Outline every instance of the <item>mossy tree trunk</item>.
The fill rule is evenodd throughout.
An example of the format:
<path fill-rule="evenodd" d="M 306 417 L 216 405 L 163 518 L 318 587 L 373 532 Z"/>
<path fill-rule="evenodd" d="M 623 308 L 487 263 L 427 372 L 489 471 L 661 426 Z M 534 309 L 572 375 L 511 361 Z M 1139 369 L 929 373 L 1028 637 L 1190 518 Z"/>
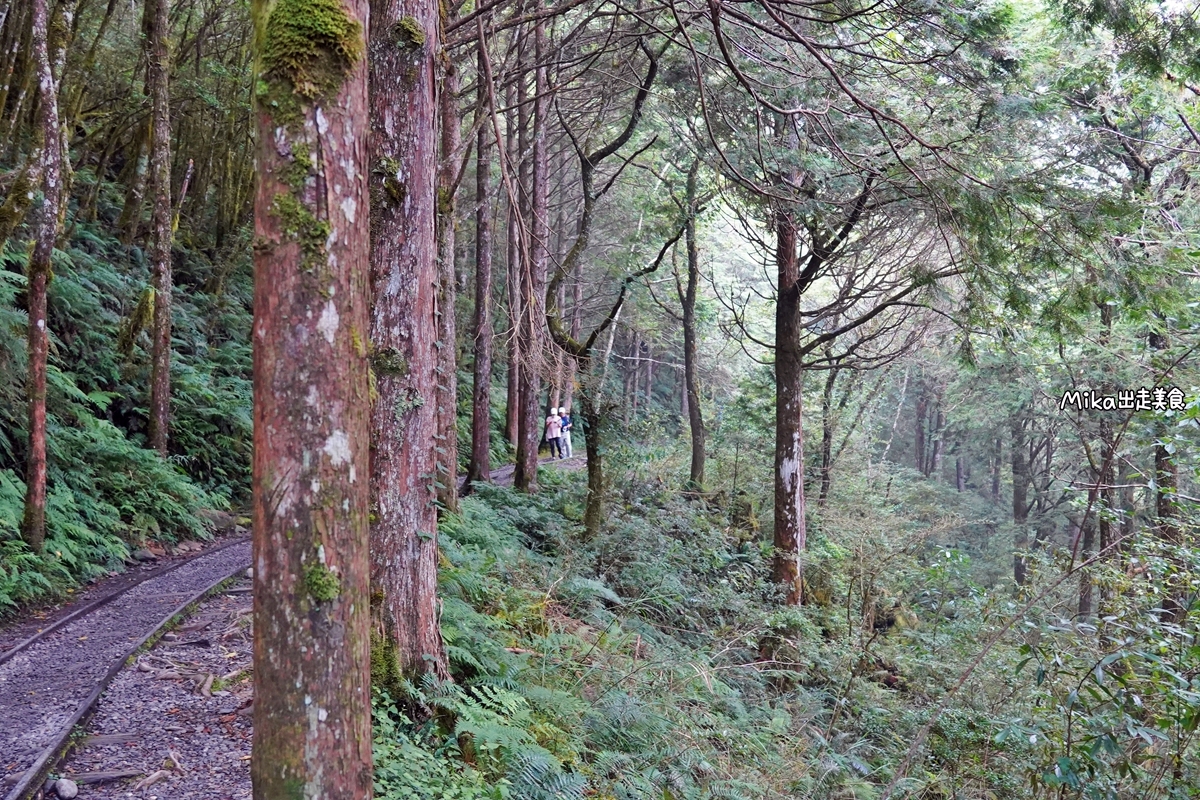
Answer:
<path fill-rule="evenodd" d="M 509 328 L 507 339 L 506 410 L 505 436 L 511 446 L 517 446 L 519 435 L 521 351 L 517 331 L 519 326 L 521 239 L 520 214 L 524 210 L 512 202 L 513 197 L 507 196 L 506 285 L 506 300 Z M 507 164 L 518 164 L 520 157 L 518 129 L 519 129 L 514 86 L 510 83 L 506 92 L 506 104 L 508 108 L 506 115 L 505 138 Z M 518 189 L 522 185 L 518 169 Z"/>
<path fill-rule="evenodd" d="M 255 198 L 254 393 L 254 517 L 255 743 L 250 768 L 256 800 L 318 797 L 327 800 L 362 800 L 372 796 L 369 653 L 369 373 L 365 346 L 368 321 L 368 247 L 367 78 L 365 52 L 367 0 L 254 0 L 258 185 Z"/>
<path fill-rule="evenodd" d="M 786 605 L 799 605 L 802 600 L 803 581 L 801 556 L 806 546 L 806 534 L 804 476 L 804 435 L 802 423 L 802 402 L 803 372 L 800 354 L 800 302 L 801 290 L 796 227 L 792 215 L 782 210 L 777 212 L 776 231 L 777 298 L 775 322 L 776 432 L 774 460 L 775 474 L 774 493 L 774 551 L 773 578 L 782 588 Z"/>
<path fill-rule="evenodd" d="M 32 46 L 38 87 L 41 146 L 42 209 L 34 247 L 28 268 L 28 358 L 27 390 L 29 445 L 27 459 L 25 504 L 22 525 L 23 538 L 34 552 L 41 552 L 44 543 L 47 484 L 46 405 L 48 339 L 47 320 L 47 292 L 51 276 L 52 256 L 61 225 L 61 214 L 65 180 L 58 98 L 58 85 L 63 73 L 65 48 L 56 48 L 52 58 L 50 46 L 50 19 L 46 0 L 33 0 L 32 19 Z M 65 30 L 72 27 L 73 3 L 63 3 L 58 11 Z"/>
<path fill-rule="evenodd" d="M 539 283 L 539 266 L 544 272 L 546 175 L 544 130 L 546 125 L 545 100 L 537 91 L 544 78 L 544 67 L 535 67 L 534 97 L 530 99 L 524 61 L 518 65 L 518 116 L 521 162 L 522 216 L 528 226 L 527 243 L 521 250 L 518 292 L 518 324 L 516 332 L 521 359 L 518 396 L 517 447 L 513 486 L 520 491 L 531 492 L 537 489 L 538 453 L 543 431 L 540 398 L 543 354 L 539 335 L 542 317 L 542 303 L 537 291 Z M 528 55 L 524 48 L 529 38 L 528 32 L 523 39 L 522 59 Z M 540 283 L 544 287 L 544 275 Z"/>
<path fill-rule="evenodd" d="M 476 141 L 475 242 L 475 304 L 472 328 L 473 362 L 472 431 L 471 454 L 467 477 L 467 491 L 473 482 L 490 482 L 490 430 L 491 382 L 493 343 L 491 293 L 492 289 L 491 168 L 491 131 L 487 124 L 480 124 Z M 477 115 L 483 116 L 489 112 L 486 84 L 480 79 L 477 83 Z M 478 75 L 485 75 L 486 42 L 481 39 L 480 44 Z"/>
<path fill-rule="evenodd" d="M 373 0 L 370 45 L 372 190 L 371 195 L 371 272 L 373 291 L 370 336 L 376 392 L 372 412 L 372 452 L 370 481 L 372 488 L 371 562 L 372 677 L 376 684 L 398 689 L 401 677 L 417 677 L 428 670 L 444 676 L 448 673 L 438 622 L 436 598 L 437 554 L 436 453 L 438 426 L 436 393 L 439 277 L 436 224 L 438 171 L 438 83 L 435 57 L 439 50 L 439 8 L 434 0 Z"/>
<path fill-rule="evenodd" d="M 689 476 L 689 487 L 694 491 L 703 492 L 705 481 L 706 435 L 699 392 L 696 307 L 700 280 L 700 267 L 696 225 L 699 203 L 697 183 L 700 162 L 697 158 L 687 173 L 686 192 L 685 244 L 687 257 L 687 280 L 685 288 L 678 292 L 681 303 L 684 345 L 685 404 L 687 411 L 691 443 L 691 454 Z"/>
<path fill-rule="evenodd" d="M 457 339 L 455 306 L 456 290 L 456 216 L 455 201 L 458 179 L 458 161 L 461 138 L 458 110 L 458 75 L 449 57 L 445 54 L 442 59 L 442 83 L 439 96 L 439 123 L 441 138 L 437 196 L 438 278 L 437 342 L 435 349 L 437 360 L 437 434 L 435 451 L 437 455 L 437 497 L 442 508 L 452 513 L 458 510 L 457 377 Z"/>
<path fill-rule="evenodd" d="M 603 504 L 605 493 L 602 445 L 606 438 L 604 430 L 605 418 L 604 410 L 601 406 L 602 399 L 600 381 L 597 376 L 591 375 L 591 360 L 589 356 L 576 361 L 581 381 L 579 396 L 587 460 L 587 493 L 585 509 L 585 538 L 590 539 L 599 533 L 603 519 Z"/>
<path fill-rule="evenodd" d="M 145 0 L 145 44 L 147 63 L 147 89 L 152 105 L 151 128 L 150 187 L 152 198 L 150 253 L 154 299 L 153 322 L 151 328 L 152 350 L 151 354 L 152 368 L 149 410 L 149 444 L 163 456 L 167 455 L 170 412 L 170 377 L 173 281 L 172 276 L 171 126 L 169 100 L 169 25 L 167 0 Z"/>

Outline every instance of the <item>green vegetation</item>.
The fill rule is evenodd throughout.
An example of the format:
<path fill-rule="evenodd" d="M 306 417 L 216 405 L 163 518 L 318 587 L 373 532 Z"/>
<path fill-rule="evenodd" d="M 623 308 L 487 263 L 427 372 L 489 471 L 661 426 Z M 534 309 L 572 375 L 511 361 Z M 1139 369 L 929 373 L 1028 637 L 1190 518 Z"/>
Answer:
<path fill-rule="evenodd" d="M 50 286 L 49 313 L 52 346 L 49 371 L 49 416 L 50 492 L 47 512 L 48 536 L 43 558 L 32 555 L 18 534 L 24 498 L 25 404 L 22 398 L 25 366 L 23 295 L 25 254 L 10 240 L 0 274 L 0 605 L 12 610 L 19 604 L 38 601 L 120 566 L 130 551 L 153 539 L 162 542 L 209 536 L 198 511 L 207 508 L 228 508 L 243 501 L 248 487 L 250 444 L 249 260 L 245 255 L 227 254 L 217 263 L 193 249 L 177 249 L 174 343 L 172 458 L 165 461 L 145 445 L 149 342 L 146 332 L 138 331 L 124 353 L 120 344 L 141 304 L 150 275 L 141 248 L 123 246 L 108 232 L 121 207 L 112 204 L 112 187 L 102 187 L 98 223 L 77 221 L 67 242 L 55 255 L 55 277 Z M 219 289 L 209 289 L 220 274 Z"/>
<path fill-rule="evenodd" d="M 0 29 L 0 231 L 0 616 L 8 617 L 124 565 L 139 547 L 210 536 L 204 511 L 244 509 L 250 498 L 254 187 L 256 108 L 286 129 L 312 106 L 311 148 L 274 143 L 283 166 L 258 222 L 300 249 L 304 269 L 322 270 L 336 207 L 347 226 L 422 219 L 424 237 L 395 224 L 395 242 L 442 241 L 453 265 L 405 250 L 435 272 L 383 286 L 417 307 L 421 319 L 389 320 L 402 337 L 429 333 L 453 314 L 457 338 L 413 354 L 370 342 L 378 320 L 350 322 L 353 353 L 370 359 L 370 384 L 422 374 L 457 382 L 457 414 L 434 415 L 445 386 L 409 386 L 374 411 L 406 446 L 421 440 L 442 455 L 455 423 L 461 476 L 483 431 L 492 472 L 514 463 L 522 413 L 572 404 L 576 461 L 541 470 L 536 493 L 478 483 L 438 528 L 440 630 L 452 680 L 405 680 L 398 643 L 373 634 L 375 785 L 384 800 L 1008 800 L 1181 800 L 1200 797 L 1200 339 L 1200 69 L 1194 8 L 1129 0 L 1042 3 L 716 4 L 445 4 L 442 33 L 398 11 L 372 50 L 438 82 L 423 97 L 422 132 L 452 124 L 439 186 L 419 185 L 402 151 L 371 164 L 372 210 L 325 186 L 327 106 L 348 72 L 363 65 L 362 26 L 339 0 L 279 0 L 257 21 L 243 2 L 172 0 L 170 64 L 174 243 L 169 457 L 146 444 L 154 292 L 145 251 L 148 142 L 139 10 L 124 3 L 86 3 L 68 28 L 60 104 L 72 175 L 49 291 L 47 541 L 38 555 L 19 536 L 25 496 L 28 260 L 41 202 L 36 82 L 27 52 L 27 3 L 6 4 Z M 312 555 L 298 585 L 307 608 L 345 601 L 353 581 Z M 448 475 L 417 469 L 398 501 L 427 514 L 419 541 L 432 542 L 432 491 Z M 582 376 L 562 347 L 564 332 L 589 346 Z M 473 386 L 476 346 L 487 339 L 492 370 Z M 324 509 L 348 508 L 327 484 L 311 483 Z M 532 403 L 514 374 L 535 368 Z M 555 345 L 541 313 L 549 305 L 561 340 Z M 474 242 L 486 218 L 491 251 Z M 281 368 L 304 365 L 302 343 Z"/>

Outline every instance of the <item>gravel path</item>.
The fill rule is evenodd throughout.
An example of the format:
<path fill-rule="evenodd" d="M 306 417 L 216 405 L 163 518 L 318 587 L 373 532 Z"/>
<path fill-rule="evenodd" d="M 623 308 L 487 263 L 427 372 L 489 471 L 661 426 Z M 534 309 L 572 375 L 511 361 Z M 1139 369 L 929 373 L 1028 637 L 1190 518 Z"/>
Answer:
<path fill-rule="evenodd" d="M 250 564 L 250 543 L 245 541 L 199 557 L 173 571 L 138 585 L 118 598 L 41 639 L 0 666 L 0 753 L 0 771 L 6 773 L 6 786 L 16 782 L 92 694 L 98 684 L 129 650 L 156 628 L 176 607 L 192 598 L 214 582 Z"/>
<path fill-rule="evenodd" d="M 549 467 L 571 471 L 581 470 L 586 467 L 586 456 L 581 451 L 567 459 L 558 459 L 551 457 L 539 458 L 540 467 Z M 500 486 L 511 487 L 514 482 L 515 465 L 510 464 L 493 468 L 491 472 L 491 483 Z M 465 484 L 465 476 L 460 476 L 459 481 L 460 492 Z"/>
<path fill-rule="evenodd" d="M 87 736 L 55 774 L 78 783 L 80 800 L 130 798 L 185 800 L 237 800 L 250 797 L 249 757 L 251 752 L 252 648 L 250 580 L 242 580 L 238 586 L 203 602 L 192 617 L 118 674 L 105 692 L 87 726 Z"/>

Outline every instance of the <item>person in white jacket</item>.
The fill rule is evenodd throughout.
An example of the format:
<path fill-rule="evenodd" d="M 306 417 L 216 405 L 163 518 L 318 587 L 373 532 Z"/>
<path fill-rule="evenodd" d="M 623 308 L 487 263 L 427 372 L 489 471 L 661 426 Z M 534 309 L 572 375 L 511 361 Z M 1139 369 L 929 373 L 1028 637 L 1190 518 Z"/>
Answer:
<path fill-rule="evenodd" d="M 573 425 L 573 421 L 570 415 L 569 409 L 565 407 L 561 407 L 557 410 L 559 415 L 561 424 L 560 443 L 560 453 L 566 453 L 563 457 L 568 458 L 572 457 L 573 453 L 571 439 L 571 433 Z"/>

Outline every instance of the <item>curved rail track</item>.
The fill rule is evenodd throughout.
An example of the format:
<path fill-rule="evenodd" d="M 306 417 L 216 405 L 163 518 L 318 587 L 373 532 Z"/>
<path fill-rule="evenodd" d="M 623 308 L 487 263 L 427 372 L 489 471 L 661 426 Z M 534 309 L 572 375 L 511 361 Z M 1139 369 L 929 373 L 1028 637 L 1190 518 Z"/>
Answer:
<path fill-rule="evenodd" d="M 5 800 L 22 800 L 36 794 L 45 778 L 68 747 L 72 731 L 91 711 L 103 691 L 129 658 L 191 604 L 250 564 L 250 538 L 240 537 L 187 559 L 147 573 L 135 582 L 84 605 L 0 655 L 0 772 L 6 773 L 0 791 Z"/>

